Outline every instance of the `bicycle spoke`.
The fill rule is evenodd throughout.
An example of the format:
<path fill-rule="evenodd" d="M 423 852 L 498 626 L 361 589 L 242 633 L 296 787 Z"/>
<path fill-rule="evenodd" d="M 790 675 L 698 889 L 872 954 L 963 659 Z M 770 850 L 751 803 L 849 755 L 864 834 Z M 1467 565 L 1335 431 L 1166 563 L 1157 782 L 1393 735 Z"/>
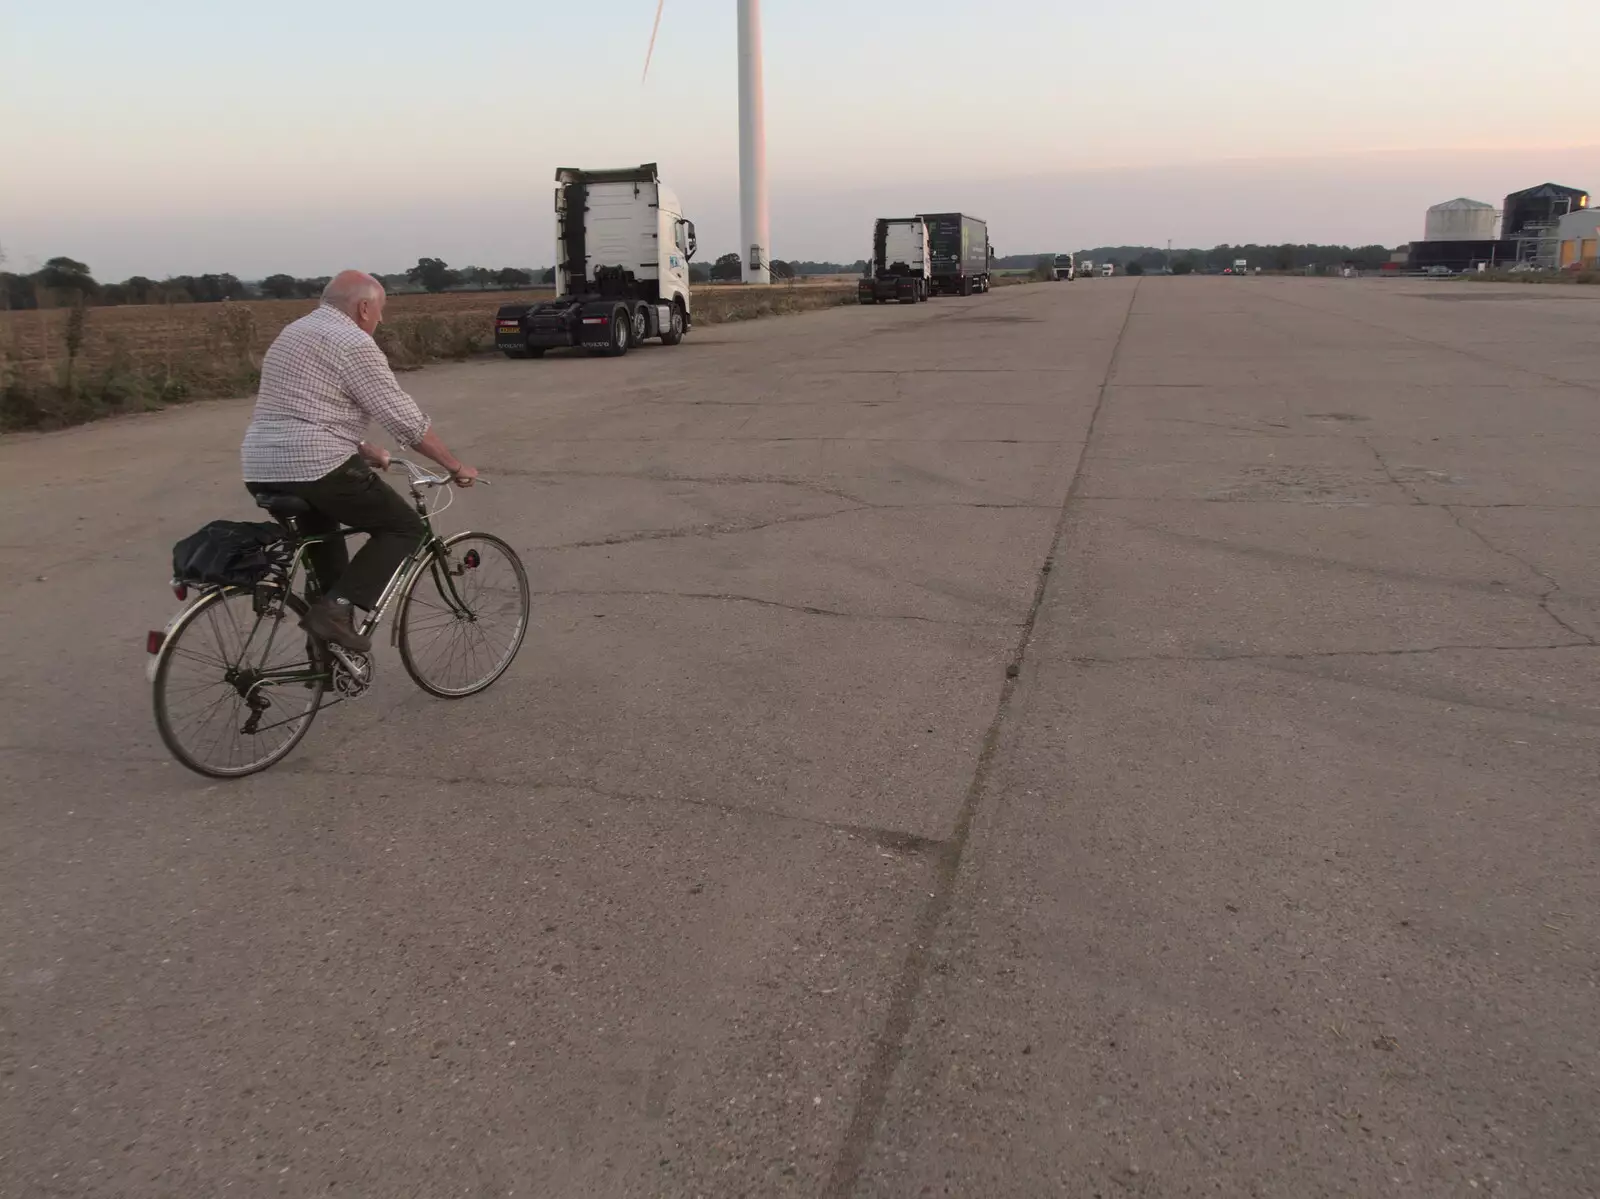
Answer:
<path fill-rule="evenodd" d="M 465 695 L 485 687 L 507 667 L 519 647 L 527 625 L 527 590 L 525 574 L 507 546 L 485 535 L 471 535 L 448 546 L 448 564 L 438 561 L 417 576 L 406 602 L 401 633 L 402 658 L 415 679 L 429 690 L 441 695 Z"/>
<path fill-rule="evenodd" d="M 157 722 L 164 740 L 182 762 L 203 773 L 222 775 L 249 773 L 275 761 L 301 738 L 320 704 L 328 676 L 311 658 L 301 637 L 280 637 L 281 625 L 294 614 L 281 610 L 265 615 L 256 614 L 251 594 L 232 590 L 201 601 L 208 606 L 178 628 L 179 642 L 168 646 L 156 685 Z"/>

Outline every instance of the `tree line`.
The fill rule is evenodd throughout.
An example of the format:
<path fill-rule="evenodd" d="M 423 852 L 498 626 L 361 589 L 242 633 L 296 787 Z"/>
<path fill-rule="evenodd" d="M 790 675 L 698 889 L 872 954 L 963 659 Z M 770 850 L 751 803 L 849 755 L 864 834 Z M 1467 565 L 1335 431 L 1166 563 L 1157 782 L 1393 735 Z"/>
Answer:
<path fill-rule="evenodd" d="M 1208 249 L 1141 246 L 1102 246 L 1082 250 L 1073 255 L 1076 261 L 1091 261 L 1097 265 L 1109 262 L 1125 270 L 1136 265 L 1142 272 L 1170 269 L 1177 273 L 1228 270 L 1239 258 L 1262 270 L 1293 271 L 1314 267 L 1337 267 L 1348 263 L 1362 270 L 1377 270 L 1390 261 L 1390 249 L 1380 245 L 1353 246 L 1334 244 L 1284 244 L 1272 245 L 1223 243 Z M 995 266 L 1000 269 L 1034 269 L 1044 255 L 1020 254 L 997 258 Z"/>
<path fill-rule="evenodd" d="M 176 302 L 213 302 L 247 298 L 251 293 L 245 284 L 232 274 L 181 275 L 158 281 L 136 275 L 120 283 L 101 283 L 94 278 L 86 264 L 67 257 L 53 257 L 38 270 L 27 274 L 0 271 L 0 308 L 27 309 L 53 305 L 113 305 Z"/>
<path fill-rule="evenodd" d="M 250 284 L 229 273 L 172 276 L 160 281 L 137 275 L 115 284 L 96 281 L 87 264 L 68 257 L 54 257 L 31 273 L 0 272 L 0 308 L 29 309 L 42 306 L 127 305 L 171 303 L 207 303 L 258 298 L 305 299 L 317 297 L 328 282 L 327 276 L 302 278 L 279 272 Z M 1390 260 L 1390 249 L 1379 245 L 1352 246 L 1327 244 L 1234 245 L 1225 243 L 1207 249 L 1189 248 L 1168 250 L 1149 246 L 1101 246 L 1076 252 L 1075 260 L 1114 264 L 1125 271 L 1171 270 L 1175 273 L 1224 270 L 1240 259 L 1264 270 L 1291 271 L 1348 264 L 1362 270 L 1378 270 Z M 534 270 L 516 267 L 452 267 L 437 257 L 424 257 L 405 272 L 375 276 L 391 291 L 513 290 L 554 283 L 555 269 Z M 850 263 L 776 260 L 769 264 L 773 279 L 784 280 L 817 275 L 860 274 L 866 269 L 865 259 Z M 742 275 L 740 255 L 728 252 L 709 263 L 691 263 L 691 283 L 738 281 Z M 1042 260 L 1054 256 L 1035 253 L 1001 256 L 994 262 L 997 269 L 1038 269 Z"/>
<path fill-rule="evenodd" d="M 230 273 L 173 276 L 160 280 L 136 275 L 116 284 L 97 281 L 87 264 L 65 256 L 51 258 L 37 271 L 22 273 L 0 271 L 0 309 L 30 309 L 55 306 L 111 306 L 180 303 L 207 303 L 251 299 L 309 299 L 319 296 L 331 277 L 299 277 L 279 272 L 251 284 Z M 390 292 L 421 289 L 432 292 L 461 289 L 489 289 L 514 290 L 534 286 L 536 271 L 517 267 L 487 268 L 471 266 L 454 270 L 438 259 L 424 258 L 406 272 L 376 276 Z M 553 283 L 554 269 L 542 272 L 542 282 Z"/>

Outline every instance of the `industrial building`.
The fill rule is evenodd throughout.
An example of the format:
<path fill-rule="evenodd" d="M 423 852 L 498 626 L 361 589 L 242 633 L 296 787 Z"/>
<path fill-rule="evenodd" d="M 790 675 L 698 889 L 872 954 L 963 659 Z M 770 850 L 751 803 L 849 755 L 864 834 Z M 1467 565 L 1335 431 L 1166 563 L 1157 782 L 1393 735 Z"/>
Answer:
<path fill-rule="evenodd" d="M 1486 270 L 1506 269 L 1516 262 L 1517 243 L 1513 240 L 1491 239 L 1476 240 L 1445 240 L 1412 242 L 1407 257 L 1407 268 L 1413 271 L 1427 271 L 1440 268 L 1456 273 L 1476 271 L 1481 267 Z"/>
<path fill-rule="evenodd" d="M 1462 197 L 1433 205 L 1427 210 L 1423 240 L 1410 244 L 1405 265 L 1412 271 L 1446 270 L 1454 272 L 1519 268 L 1549 270 L 1593 260 L 1596 255 L 1594 214 L 1589 208 L 1590 195 L 1582 189 L 1547 183 L 1506 195 L 1502 210 L 1490 204 Z"/>
<path fill-rule="evenodd" d="M 1557 231 L 1560 221 L 1571 214 L 1587 209 L 1590 197 L 1585 190 L 1546 182 L 1539 186 L 1512 193 L 1506 197 L 1502 221 L 1502 237 L 1517 242 L 1515 263 L 1533 269 L 1548 270 L 1557 268 L 1559 261 L 1559 242 Z"/>
<path fill-rule="evenodd" d="M 1556 226 L 1557 264 L 1560 269 L 1600 269 L 1600 209 L 1584 207 L 1561 218 Z"/>
<path fill-rule="evenodd" d="M 1495 240 L 1501 213 L 1495 206 L 1485 202 L 1462 197 L 1434 205 L 1427 210 L 1423 242 L 1466 241 L 1486 241 Z"/>

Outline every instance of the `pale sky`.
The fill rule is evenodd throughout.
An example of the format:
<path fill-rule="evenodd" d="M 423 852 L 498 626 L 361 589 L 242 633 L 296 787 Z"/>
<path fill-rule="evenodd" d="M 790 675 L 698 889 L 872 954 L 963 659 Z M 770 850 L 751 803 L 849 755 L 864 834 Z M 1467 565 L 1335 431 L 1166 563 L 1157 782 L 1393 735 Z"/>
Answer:
<path fill-rule="evenodd" d="M 1511 24 L 1508 0 L 1120 0 L 1116 5 L 1051 0 L 765 0 L 766 87 L 773 257 L 850 260 L 865 254 L 874 216 L 960 208 L 986 217 L 1000 253 L 1071 250 L 1095 245 L 1299 241 L 1396 244 L 1419 237 L 1426 205 L 1464 195 L 1498 204 L 1506 191 L 1550 180 L 1600 189 L 1600 2 L 1548 0 Z M 60 253 L 85 260 L 100 278 L 206 272 L 325 274 L 347 265 L 392 272 L 430 254 L 456 265 L 547 264 L 553 257 L 551 178 L 556 166 L 607 167 L 656 160 L 697 224 L 706 256 L 734 249 L 738 240 L 735 0 L 669 0 L 648 82 L 639 81 L 656 0 L 526 0 L 513 4 L 279 0 L 250 6 L 217 0 L 0 0 L 0 240 L 15 270 Z"/>

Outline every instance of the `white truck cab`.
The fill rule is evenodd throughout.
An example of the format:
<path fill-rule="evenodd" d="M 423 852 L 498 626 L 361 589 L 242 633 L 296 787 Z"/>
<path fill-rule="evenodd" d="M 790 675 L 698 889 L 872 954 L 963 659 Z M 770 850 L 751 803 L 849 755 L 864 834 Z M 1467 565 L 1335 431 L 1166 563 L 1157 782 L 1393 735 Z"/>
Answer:
<path fill-rule="evenodd" d="M 926 222 L 920 217 L 880 218 L 874 224 L 873 254 L 866 271 L 858 285 L 858 301 L 863 304 L 888 302 L 917 303 L 929 299 L 932 273 L 932 245 Z"/>
<path fill-rule="evenodd" d="M 560 257 L 556 271 L 557 297 L 592 293 L 600 282 L 602 270 L 617 269 L 632 272 L 642 291 L 655 293 L 654 298 L 680 303 L 687 313 L 690 309 L 689 265 L 694 226 L 684 218 L 676 194 L 654 177 L 654 166 L 634 171 L 559 171 L 555 196 Z"/>
<path fill-rule="evenodd" d="M 696 249 L 695 225 L 684 217 L 676 194 L 661 183 L 655 163 L 633 168 L 598 170 L 560 169 L 556 174 L 555 202 L 557 258 L 554 299 L 530 305 L 503 305 L 496 317 L 496 346 L 510 358 L 541 357 L 550 347 L 579 346 L 615 357 L 654 336 L 666 345 L 677 345 L 692 326 L 689 265 Z"/>

